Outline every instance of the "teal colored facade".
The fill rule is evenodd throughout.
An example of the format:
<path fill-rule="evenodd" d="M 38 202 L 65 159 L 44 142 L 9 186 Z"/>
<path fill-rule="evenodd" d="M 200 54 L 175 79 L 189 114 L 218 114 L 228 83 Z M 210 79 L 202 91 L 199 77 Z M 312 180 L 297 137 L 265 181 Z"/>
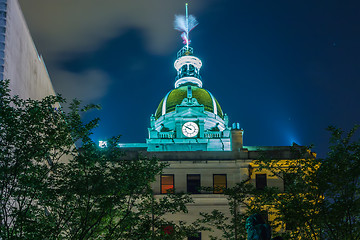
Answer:
<path fill-rule="evenodd" d="M 167 93 L 150 119 L 150 126 L 148 130 L 149 135 L 146 141 L 147 151 L 151 152 L 174 151 L 232 151 L 232 138 L 227 115 L 223 113 L 220 105 L 213 95 L 207 90 L 202 88 L 202 82 L 200 72 L 202 64 L 201 60 L 195 56 L 191 47 L 184 46 L 178 53 L 174 66 L 177 71 L 177 75 L 175 79 L 175 88 Z"/>

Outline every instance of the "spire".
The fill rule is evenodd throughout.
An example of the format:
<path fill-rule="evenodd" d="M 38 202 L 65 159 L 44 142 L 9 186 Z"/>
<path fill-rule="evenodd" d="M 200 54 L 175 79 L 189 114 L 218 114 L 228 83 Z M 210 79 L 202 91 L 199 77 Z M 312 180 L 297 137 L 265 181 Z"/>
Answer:
<path fill-rule="evenodd" d="M 196 19 L 193 15 L 188 16 L 188 3 L 186 3 L 185 8 L 186 8 L 186 12 L 185 16 L 181 15 L 175 15 L 174 28 L 179 31 L 182 32 L 181 36 L 183 40 L 183 42 L 188 50 L 190 42 L 189 35 L 190 31 L 195 28 L 198 24 L 197 20 Z"/>
<path fill-rule="evenodd" d="M 182 86 L 188 85 L 192 85 L 202 87 L 202 83 L 200 73 L 200 69 L 202 65 L 201 60 L 193 55 L 193 48 L 188 46 L 191 42 L 189 36 L 189 32 L 193 29 L 198 25 L 196 18 L 192 15 L 188 16 L 188 5 L 186 2 L 186 15 L 175 15 L 174 28 L 182 32 L 181 36 L 183 40 L 184 47 L 177 53 L 177 59 L 174 64 L 174 66 L 177 71 L 176 81 L 175 84 L 175 88 Z"/>

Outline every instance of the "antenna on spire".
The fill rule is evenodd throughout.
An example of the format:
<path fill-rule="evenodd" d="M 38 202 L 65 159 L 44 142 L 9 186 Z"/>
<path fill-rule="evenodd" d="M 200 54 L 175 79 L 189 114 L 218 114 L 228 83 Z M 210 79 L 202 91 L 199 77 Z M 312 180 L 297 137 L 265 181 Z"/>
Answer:
<path fill-rule="evenodd" d="M 181 15 L 175 15 L 174 28 L 177 30 L 182 32 L 181 36 L 183 40 L 183 42 L 186 46 L 188 50 L 189 47 L 190 40 L 189 37 L 189 32 L 193 29 L 198 25 L 198 21 L 196 19 L 193 15 L 188 16 L 188 3 L 185 4 L 186 10 L 186 14 L 185 16 Z"/>

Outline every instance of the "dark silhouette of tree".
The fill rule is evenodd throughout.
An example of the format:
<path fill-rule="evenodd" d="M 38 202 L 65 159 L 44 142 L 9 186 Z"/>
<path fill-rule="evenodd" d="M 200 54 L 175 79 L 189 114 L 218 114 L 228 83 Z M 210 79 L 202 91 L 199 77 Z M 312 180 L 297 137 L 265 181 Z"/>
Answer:
<path fill-rule="evenodd" d="M 318 159 L 311 152 L 309 148 L 296 146 L 292 149 L 291 157 L 287 160 L 279 160 L 265 152 L 261 158 L 253 162 L 254 171 L 266 170 L 270 177 L 276 177 L 283 180 L 284 187 L 266 187 L 259 191 L 245 181 L 230 189 L 224 189 L 224 194 L 228 197 L 231 216 L 227 216 L 223 213 L 216 210 L 210 214 L 202 213 L 203 218 L 199 220 L 202 224 L 207 224 L 223 232 L 223 238 L 230 239 L 246 239 L 245 221 L 248 216 L 254 213 L 261 213 L 265 212 L 271 216 L 269 223 L 272 227 L 274 236 L 282 237 L 286 239 L 305 239 L 314 240 L 321 239 L 338 240 L 342 239 L 349 240 L 355 240 L 360 239 L 360 141 L 357 130 L 359 126 L 356 126 L 346 134 L 341 129 L 334 127 L 327 128 L 331 134 L 329 152 L 325 159 Z"/>
<path fill-rule="evenodd" d="M 195 228 L 184 223 L 177 223 L 167 220 L 163 217 L 165 213 L 187 212 L 185 204 L 192 201 L 189 196 L 181 194 L 172 194 L 159 199 L 155 199 L 150 188 L 150 184 L 166 165 L 153 158 L 138 157 L 138 159 L 124 160 L 124 153 L 117 147 L 119 136 L 109 139 L 107 148 L 99 148 L 91 138 L 92 130 L 100 123 L 98 118 L 83 124 L 80 116 L 82 112 L 98 108 L 95 104 L 80 108 L 80 101 L 74 100 L 70 105 L 69 113 L 63 112 L 59 106 L 66 101 L 60 96 L 49 96 L 41 100 L 24 100 L 9 94 L 8 81 L 0 81 L 0 199 L 1 203 L 0 218 L 0 239 L 165 239 L 171 237 L 163 234 L 163 226 L 173 226 L 176 235 L 183 236 L 197 232 Z M 81 148 L 75 147 L 76 142 Z"/>

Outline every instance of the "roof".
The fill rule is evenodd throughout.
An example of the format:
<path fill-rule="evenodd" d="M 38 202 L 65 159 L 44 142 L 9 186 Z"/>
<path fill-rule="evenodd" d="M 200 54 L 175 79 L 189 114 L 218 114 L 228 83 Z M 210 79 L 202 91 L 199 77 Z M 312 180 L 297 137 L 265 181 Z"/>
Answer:
<path fill-rule="evenodd" d="M 177 88 L 170 91 L 161 101 L 156 111 L 155 116 L 156 119 L 165 114 L 175 111 L 176 105 L 181 104 L 183 99 L 187 97 L 188 86 L 182 86 Z M 199 104 L 204 105 L 205 111 L 211 112 L 223 118 L 223 113 L 219 103 L 208 90 L 203 89 L 196 86 L 191 86 L 192 96 L 194 98 L 198 101 Z"/>

